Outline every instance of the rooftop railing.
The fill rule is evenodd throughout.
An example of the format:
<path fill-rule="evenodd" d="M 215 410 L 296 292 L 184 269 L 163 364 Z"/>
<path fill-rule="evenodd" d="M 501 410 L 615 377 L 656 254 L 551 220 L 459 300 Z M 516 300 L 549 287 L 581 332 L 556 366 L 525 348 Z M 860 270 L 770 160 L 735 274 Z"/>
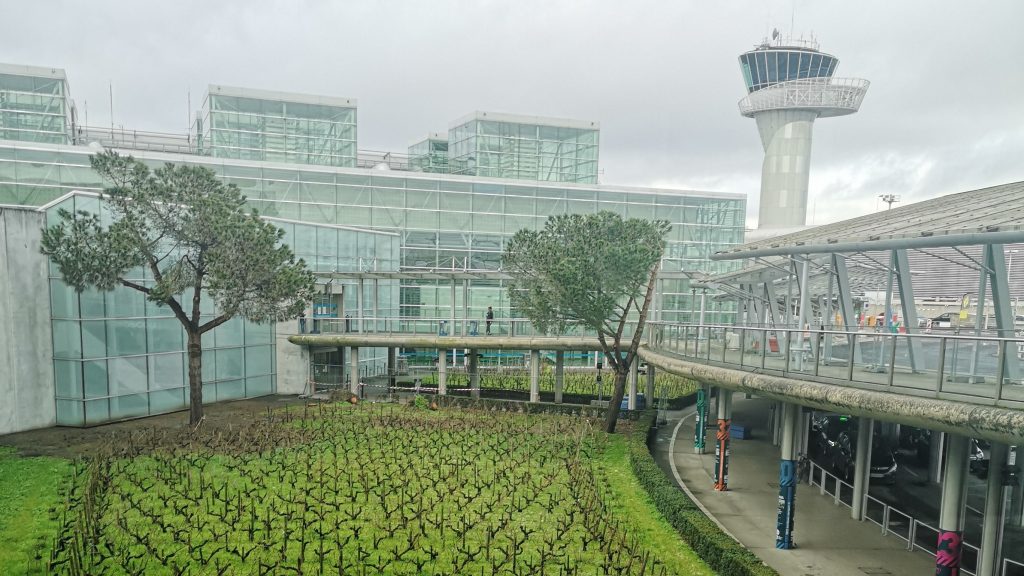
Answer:
<path fill-rule="evenodd" d="M 741 114 L 745 116 L 750 116 L 758 112 L 781 109 L 808 109 L 817 110 L 823 116 L 833 116 L 853 113 L 859 109 L 870 83 L 866 79 L 848 78 L 834 78 L 822 77 L 785 81 L 756 91 L 741 99 L 738 104 Z"/>

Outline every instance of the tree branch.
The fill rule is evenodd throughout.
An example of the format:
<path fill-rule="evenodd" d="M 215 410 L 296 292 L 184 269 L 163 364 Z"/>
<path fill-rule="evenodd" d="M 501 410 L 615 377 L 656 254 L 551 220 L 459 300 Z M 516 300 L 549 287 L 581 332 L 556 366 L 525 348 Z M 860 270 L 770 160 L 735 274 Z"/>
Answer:
<path fill-rule="evenodd" d="M 150 294 L 152 290 L 149 288 L 124 279 L 119 279 L 119 282 L 123 285 L 130 288 L 137 290 L 146 294 Z"/>
<path fill-rule="evenodd" d="M 232 315 L 222 314 L 216 318 L 202 325 L 198 329 L 199 333 L 202 334 L 207 332 L 215 328 L 224 323 L 232 318 Z"/>

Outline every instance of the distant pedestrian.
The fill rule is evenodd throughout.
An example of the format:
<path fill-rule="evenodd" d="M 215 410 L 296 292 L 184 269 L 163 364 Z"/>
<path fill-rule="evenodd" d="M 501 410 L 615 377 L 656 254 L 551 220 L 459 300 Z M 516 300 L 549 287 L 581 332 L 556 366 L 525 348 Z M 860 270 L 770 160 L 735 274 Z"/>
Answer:
<path fill-rule="evenodd" d="M 491 325 L 493 321 L 494 315 L 492 307 L 488 306 L 487 310 L 485 315 L 486 335 L 491 335 Z"/>

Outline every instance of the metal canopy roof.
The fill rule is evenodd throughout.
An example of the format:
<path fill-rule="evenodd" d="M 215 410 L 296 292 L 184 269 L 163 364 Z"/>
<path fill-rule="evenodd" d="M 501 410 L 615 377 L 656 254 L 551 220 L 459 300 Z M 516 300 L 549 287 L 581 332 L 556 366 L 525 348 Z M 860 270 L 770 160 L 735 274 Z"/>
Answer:
<path fill-rule="evenodd" d="M 726 291 L 723 286 L 766 282 L 785 283 L 794 258 L 803 257 L 810 261 L 809 291 L 812 296 L 827 293 L 829 257 L 838 253 L 846 260 L 851 288 L 854 293 L 882 290 L 885 285 L 889 263 L 888 250 L 902 248 L 907 250 L 916 295 L 923 297 L 946 297 L 972 291 L 977 288 L 981 244 L 1000 243 L 1024 256 L 1024 181 L 987 188 L 949 195 L 861 217 L 748 243 L 713 255 L 714 260 L 742 260 L 745 267 L 731 272 L 697 278 L 702 286 Z M 1010 270 L 1011 295 L 1024 295 L 1024 265 Z"/>
<path fill-rule="evenodd" d="M 847 252 L 904 248 L 954 246 L 971 244 L 1024 242 L 1024 181 L 948 195 L 856 218 L 742 245 L 714 254 L 712 260 L 742 259 L 757 256 Z"/>

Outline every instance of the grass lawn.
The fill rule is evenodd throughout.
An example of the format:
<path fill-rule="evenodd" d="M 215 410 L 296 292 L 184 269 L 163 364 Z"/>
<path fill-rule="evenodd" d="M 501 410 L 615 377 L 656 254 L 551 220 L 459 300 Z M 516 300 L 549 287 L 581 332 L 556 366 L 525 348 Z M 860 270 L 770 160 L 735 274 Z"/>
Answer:
<path fill-rule="evenodd" d="M 629 532 L 638 536 L 653 554 L 658 557 L 670 574 L 703 575 L 712 575 L 716 574 L 689 547 L 656 508 L 643 488 L 632 474 L 626 446 L 626 438 L 621 434 L 611 436 L 603 452 L 598 458 L 598 474 L 605 480 L 604 487 L 609 497 L 605 500 L 610 504 L 612 515 L 625 521 L 629 527 Z"/>
<path fill-rule="evenodd" d="M 0 572 L 7 574 L 41 574 L 45 572 L 45 563 L 48 559 L 53 540 L 57 533 L 57 522 L 53 521 L 50 509 L 64 504 L 59 490 L 73 468 L 68 460 L 44 457 L 25 458 L 15 455 L 13 449 L 0 446 Z M 42 561 L 34 560 L 38 553 Z"/>

